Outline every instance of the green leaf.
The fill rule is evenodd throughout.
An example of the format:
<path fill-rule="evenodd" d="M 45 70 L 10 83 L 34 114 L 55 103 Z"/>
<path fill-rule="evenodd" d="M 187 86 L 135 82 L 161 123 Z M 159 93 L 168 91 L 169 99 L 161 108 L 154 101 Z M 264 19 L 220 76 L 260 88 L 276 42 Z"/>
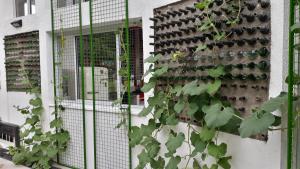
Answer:
<path fill-rule="evenodd" d="M 179 119 L 177 119 L 175 114 L 173 114 L 169 116 L 168 117 L 166 120 L 166 124 L 172 126 L 173 126 L 177 125 L 179 121 L 177 120 Z"/>
<path fill-rule="evenodd" d="M 165 169 L 178 169 L 178 164 L 179 164 L 181 160 L 182 159 L 178 156 L 174 157 L 171 157 Z"/>
<path fill-rule="evenodd" d="M 56 156 L 58 152 L 58 150 L 53 147 L 48 147 L 46 151 L 47 156 L 50 158 L 52 158 Z"/>
<path fill-rule="evenodd" d="M 210 169 L 218 169 L 218 165 L 217 164 L 213 164 Z"/>
<path fill-rule="evenodd" d="M 180 96 L 182 92 L 182 88 L 184 88 L 180 85 L 178 85 L 176 86 L 169 91 L 173 94 L 177 94 L 176 95 L 178 98 Z"/>
<path fill-rule="evenodd" d="M 212 84 L 208 84 L 208 86 L 207 90 L 208 94 L 211 94 L 209 95 L 214 96 L 216 92 L 218 92 L 222 84 L 221 80 L 217 80 Z"/>
<path fill-rule="evenodd" d="M 20 111 L 21 114 L 26 115 L 30 113 L 30 111 L 26 109 L 21 109 L 17 111 Z"/>
<path fill-rule="evenodd" d="M 175 112 L 179 114 L 180 113 L 182 112 L 185 106 L 185 103 L 183 99 L 181 98 L 180 97 L 178 101 L 175 105 L 174 108 Z"/>
<path fill-rule="evenodd" d="M 201 167 L 197 160 L 198 159 L 194 159 L 193 164 L 193 169 L 201 169 Z"/>
<path fill-rule="evenodd" d="M 140 112 L 139 116 L 145 117 L 146 116 L 150 113 L 152 113 L 150 112 L 154 109 L 153 108 L 152 106 L 148 106 L 147 108 L 142 108 L 144 109 Z"/>
<path fill-rule="evenodd" d="M 166 110 L 162 108 L 161 109 L 155 110 L 154 113 L 154 117 L 155 119 L 159 119 L 164 111 Z"/>
<path fill-rule="evenodd" d="M 145 145 L 145 149 L 147 150 L 148 156 L 152 159 L 156 157 L 157 156 L 160 149 L 160 144 L 155 138 L 151 137 L 148 138 L 144 140 L 147 140 L 145 141 L 141 144 Z"/>
<path fill-rule="evenodd" d="M 30 117 L 32 118 L 27 118 L 25 123 L 32 125 L 36 124 L 39 120 L 39 116 L 35 116 L 37 115 Z"/>
<path fill-rule="evenodd" d="M 189 83 L 185 84 L 185 85 L 182 89 L 182 90 L 184 94 L 185 95 L 189 95 L 194 92 L 195 88 L 196 89 L 198 85 L 197 82 L 198 84 L 198 80 L 194 80 L 196 81 L 193 81 Z"/>
<path fill-rule="evenodd" d="M 293 85 L 300 85 L 300 77 L 297 73 L 293 73 L 294 77 L 293 83 L 295 84 Z M 289 81 L 289 77 L 287 77 L 285 81 L 285 83 L 287 83 L 288 85 Z M 300 46 L 300 45 L 299 44 L 299 46 Z M 299 49 L 300 49 L 300 48 L 299 47 Z"/>
<path fill-rule="evenodd" d="M 217 78 L 221 76 L 225 75 L 224 67 L 223 66 L 219 66 L 215 69 L 212 69 L 208 70 L 208 75 L 212 77 Z"/>
<path fill-rule="evenodd" d="M 156 159 L 156 161 L 152 159 L 150 163 L 152 168 L 155 169 L 164 169 L 165 165 L 165 160 L 161 157 L 159 157 L 157 161 Z"/>
<path fill-rule="evenodd" d="M 261 115 L 260 114 L 256 112 L 257 113 L 253 113 L 250 117 L 245 119 L 241 124 L 240 129 L 239 127 L 240 136 L 243 138 L 250 137 L 250 136 L 264 132 L 266 132 L 271 125 L 275 122 L 275 116 L 270 113 L 265 113 Z"/>
<path fill-rule="evenodd" d="M 203 169 L 211 169 L 205 164 L 203 167 Z"/>
<path fill-rule="evenodd" d="M 53 128 L 61 128 L 63 123 L 63 120 L 60 118 L 58 118 L 56 119 L 52 121 L 51 120 L 50 127 Z"/>
<path fill-rule="evenodd" d="M 33 108 L 31 111 L 32 114 L 37 115 L 41 115 L 44 109 L 42 108 L 44 107 L 35 107 L 37 108 Z"/>
<path fill-rule="evenodd" d="M 290 28 L 291 31 L 295 33 L 300 33 L 300 23 L 295 23 L 297 24 L 292 25 Z"/>
<path fill-rule="evenodd" d="M 207 148 L 208 152 L 208 154 L 218 159 L 225 156 L 227 152 L 227 145 L 224 143 L 223 143 L 219 145 L 213 144 L 215 143 L 210 143 Z"/>
<path fill-rule="evenodd" d="M 138 156 L 139 161 L 139 165 L 135 168 L 138 169 L 144 169 L 147 164 L 150 163 L 151 159 L 148 155 L 146 151 L 144 149 Z"/>
<path fill-rule="evenodd" d="M 160 54 L 157 55 L 148 57 L 149 58 L 145 59 L 145 63 L 153 63 L 157 62 L 161 57 L 162 59 L 162 55 Z"/>
<path fill-rule="evenodd" d="M 287 103 L 288 98 L 286 94 L 282 94 L 277 97 L 273 98 L 268 101 L 264 103 L 263 104 L 259 109 L 262 111 L 268 112 L 271 113 L 277 110 L 283 105 Z"/>
<path fill-rule="evenodd" d="M 229 107 L 223 107 L 223 105 L 219 103 L 216 103 L 216 104 L 208 106 L 204 106 L 202 109 L 202 111 L 206 114 L 205 117 L 205 121 L 208 127 L 213 128 L 215 128 L 223 126 L 228 123 L 231 118 L 233 117 L 234 113 L 234 112 L 233 108 Z"/>
<path fill-rule="evenodd" d="M 156 82 L 152 80 L 153 81 L 151 81 L 148 83 L 144 84 L 144 85 L 141 90 L 145 93 L 149 92 L 150 90 L 155 88 Z"/>
<path fill-rule="evenodd" d="M 158 69 L 154 72 L 153 76 L 157 76 L 158 77 L 168 72 L 168 66 L 163 66 L 162 68 Z"/>
<path fill-rule="evenodd" d="M 131 139 L 130 141 L 130 145 L 133 146 L 137 145 L 141 143 L 144 137 L 148 137 L 152 135 L 153 132 L 157 127 L 155 122 L 152 118 L 150 121 L 149 119 L 148 125 L 141 125 L 141 127 L 133 126 L 129 135 Z"/>
<path fill-rule="evenodd" d="M 205 91 L 206 93 L 207 87 L 208 86 L 204 84 L 200 84 L 198 87 L 198 81 L 196 80 L 197 81 L 193 81 L 185 85 L 182 89 L 184 95 L 188 95 L 193 96 L 203 94 Z"/>
<path fill-rule="evenodd" d="M 228 157 L 224 157 L 219 159 L 218 161 L 218 165 L 219 165 L 224 169 L 231 169 L 231 166 L 229 161 L 233 158 L 230 156 Z"/>
<path fill-rule="evenodd" d="M 207 143 L 203 142 L 200 137 L 200 135 L 194 132 L 191 133 L 190 141 L 191 139 L 191 143 L 194 147 L 194 149 L 191 156 L 193 157 L 197 155 L 197 153 L 202 153 L 205 149 L 207 145 Z"/>
<path fill-rule="evenodd" d="M 199 110 L 199 106 L 195 103 L 190 103 L 189 106 L 187 113 L 188 116 L 190 117 L 194 117 L 194 114 Z"/>
<path fill-rule="evenodd" d="M 201 132 L 200 135 L 201 140 L 206 141 L 204 142 L 210 141 L 214 138 L 216 134 L 216 130 L 212 129 L 209 129 L 209 128 L 205 126 L 206 127 L 203 127 Z"/>
<path fill-rule="evenodd" d="M 42 106 L 42 102 L 41 98 L 34 98 L 36 99 L 31 99 L 30 101 L 30 105 L 31 105 L 35 107 L 41 107 Z"/>
<path fill-rule="evenodd" d="M 166 141 L 166 146 L 169 152 L 167 154 L 166 152 L 166 157 L 170 157 L 176 152 L 177 148 L 178 148 L 183 144 L 185 137 L 186 136 L 182 133 L 180 133 L 176 135 L 176 133 L 171 133 L 169 137 L 167 143 Z"/>

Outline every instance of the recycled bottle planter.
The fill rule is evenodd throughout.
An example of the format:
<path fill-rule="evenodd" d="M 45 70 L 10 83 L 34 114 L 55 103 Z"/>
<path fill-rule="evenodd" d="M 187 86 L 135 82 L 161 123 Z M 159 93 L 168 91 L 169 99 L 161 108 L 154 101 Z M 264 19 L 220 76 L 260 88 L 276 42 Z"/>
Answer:
<path fill-rule="evenodd" d="M 253 11 L 256 7 L 256 3 L 255 2 L 251 2 L 245 1 L 244 3 L 247 8 L 249 11 Z"/>
<path fill-rule="evenodd" d="M 261 61 L 257 66 L 261 71 L 268 71 L 270 67 L 269 63 L 265 61 Z"/>
<path fill-rule="evenodd" d="M 263 47 L 256 51 L 257 55 L 258 53 L 261 57 L 265 58 L 268 57 L 270 53 L 268 49 L 265 47 Z"/>
<path fill-rule="evenodd" d="M 246 34 L 251 35 L 255 34 L 257 29 L 253 27 L 252 28 L 248 27 L 243 27 L 243 29 L 248 33 Z"/>
<path fill-rule="evenodd" d="M 261 7 L 264 9 L 268 8 L 270 6 L 270 2 L 267 0 L 261 0 L 257 1 L 259 2 Z"/>

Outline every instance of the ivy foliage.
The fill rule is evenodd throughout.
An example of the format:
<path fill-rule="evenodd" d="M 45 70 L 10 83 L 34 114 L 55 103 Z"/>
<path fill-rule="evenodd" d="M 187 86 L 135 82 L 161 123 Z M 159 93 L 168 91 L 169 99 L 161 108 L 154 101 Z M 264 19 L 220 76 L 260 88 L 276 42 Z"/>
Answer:
<path fill-rule="evenodd" d="M 24 78 L 22 82 L 25 86 L 29 86 L 27 93 L 33 98 L 29 100 L 29 106 L 24 108 L 16 107 L 19 112 L 26 117 L 25 123 L 21 126 L 20 139 L 21 143 L 20 147 L 10 147 L 9 152 L 12 157 L 13 162 L 18 165 L 24 165 L 30 167 L 34 169 L 50 169 L 52 164 L 59 153 L 65 152 L 70 138 L 69 132 L 63 129 L 63 121 L 60 115 L 65 109 L 61 103 L 62 98 L 56 97 L 56 102 L 60 105 L 56 107 L 56 110 L 51 114 L 56 117 L 50 123 L 50 131 L 44 132 L 42 128 L 42 116 L 44 111 L 40 88 L 37 84 L 30 80 L 29 75 L 31 74 L 25 69 L 24 63 L 21 64 L 21 73 Z M 62 84 L 58 85 L 59 90 L 62 90 Z M 64 40 L 62 35 L 62 44 Z"/>
<path fill-rule="evenodd" d="M 144 147 L 143 151 L 138 155 L 139 163 L 137 169 L 145 168 L 148 165 L 154 168 L 177 169 L 179 164 L 187 160 L 185 169 L 192 164 L 194 168 L 211 169 L 221 168 L 226 169 L 231 169 L 230 161 L 232 158 L 227 152 L 227 144 L 218 142 L 218 131 L 223 130 L 230 132 L 238 131 L 243 139 L 244 138 L 265 132 L 274 125 L 278 117 L 271 113 L 280 108 L 287 100 L 286 95 L 282 94 L 275 98 L 271 99 L 260 107 L 253 109 L 253 114 L 249 117 L 244 119 L 238 115 L 237 111 L 227 102 L 222 101 L 220 97 L 220 89 L 222 82 L 221 80 L 225 73 L 224 67 L 221 65 L 208 70 L 208 75 L 215 80 L 205 83 L 196 80 L 188 83 L 183 86 L 169 86 L 163 90 L 157 90 L 156 87 L 160 77 L 169 72 L 167 68 L 159 68 L 153 69 L 148 73 L 152 75 L 148 83 L 142 88 L 143 92 L 154 91 L 154 95 L 148 99 L 149 105 L 141 111 L 140 116 L 149 118 L 148 124 L 132 127 L 130 135 L 130 145 L 133 147 L 139 145 Z M 179 122 L 177 117 L 182 113 L 188 115 L 191 120 L 202 126 L 201 129 L 194 127 L 191 122 L 187 123 L 187 127 L 188 133 L 176 132 L 176 128 Z M 156 55 L 148 58 L 147 62 L 154 65 L 162 56 Z M 189 146 L 189 153 L 182 156 L 176 152 L 184 146 Z M 158 137 L 159 133 L 164 133 L 168 138 L 165 143 L 159 142 Z M 208 156 L 214 158 L 215 162 L 210 166 L 205 163 Z M 162 147 L 166 147 L 166 153 L 161 152 Z M 200 164 L 199 157 L 202 160 Z M 193 163 L 189 164 L 192 159 Z"/>

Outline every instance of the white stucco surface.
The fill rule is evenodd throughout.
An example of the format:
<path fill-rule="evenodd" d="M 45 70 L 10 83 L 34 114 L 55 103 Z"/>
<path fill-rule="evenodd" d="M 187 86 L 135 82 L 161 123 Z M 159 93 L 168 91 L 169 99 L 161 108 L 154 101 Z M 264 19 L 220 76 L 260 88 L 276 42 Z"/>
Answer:
<path fill-rule="evenodd" d="M 26 105 L 30 97 L 24 93 L 16 92 L 6 92 L 5 61 L 4 44 L 3 39 L 5 35 L 9 35 L 36 30 L 40 30 L 40 47 L 42 96 L 45 108 L 44 121 L 43 125 L 46 131 L 49 127 L 49 121 L 51 118 L 51 108 L 53 104 L 52 65 L 52 54 L 51 37 L 49 33 L 51 29 L 50 2 L 44 0 L 36 1 L 37 5 L 37 14 L 19 18 L 14 18 L 12 0 L 0 0 L 0 83 L 1 87 L 0 92 L 0 116 L 2 120 L 20 125 L 25 119 L 12 107 L 15 105 Z M 251 139 L 242 139 L 239 137 L 227 134 L 220 134 L 220 141 L 228 142 L 228 154 L 233 156 L 232 165 L 232 169 L 280 169 L 281 159 L 281 132 L 269 132 L 269 140 L 267 143 Z M 287 56 L 283 52 L 283 48 L 284 28 L 283 24 L 285 19 L 284 16 L 284 0 L 271 0 L 272 18 L 272 38 L 271 67 L 271 78 L 269 92 L 271 97 L 278 95 L 282 91 L 283 63 L 283 56 Z M 143 24 L 144 56 L 146 59 L 154 48 L 148 44 L 153 40 L 148 37 L 154 33 L 150 27 L 152 23 L 149 19 L 153 14 L 153 9 L 162 5 L 174 2 L 176 0 L 129 0 L 130 4 L 130 18 L 141 18 Z M 93 169 L 93 148 L 92 115 L 90 111 L 87 111 L 87 140 L 88 144 L 87 148 L 88 156 L 88 169 Z M 136 116 L 138 107 L 133 113 L 133 125 L 140 125 L 148 120 Z M 17 29 L 11 26 L 9 23 L 18 19 L 23 19 L 23 27 Z M 88 24 L 88 4 L 83 4 L 83 23 Z M 133 150 L 133 165 L 136 166 L 138 162 L 137 155 L 140 151 L 138 148 Z M 186 132 L 184 123 L 181 123 L 177 128 L 178 131 Z M 182 147 L 178 152 L 186 155 L 187 147 Z M 164 143 L 166 139 L 163 133 L 160 133 L 159 137 Z M 145 69 L 149 66 L 145 65 Z M 150 95 L 146 93 L 146 97 Z"/>

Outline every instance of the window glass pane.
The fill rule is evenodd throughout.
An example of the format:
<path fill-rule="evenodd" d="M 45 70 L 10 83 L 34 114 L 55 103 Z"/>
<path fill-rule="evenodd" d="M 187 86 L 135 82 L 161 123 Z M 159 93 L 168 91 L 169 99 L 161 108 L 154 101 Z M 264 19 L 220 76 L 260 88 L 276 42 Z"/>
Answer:
<path fill-rule="evenodd" d="M 132 93 L 131 94 L 132 98 L 131 100 L 133 105 L 144 105 L 144 93 L 140 90 L 143 85 L 143 74 L 144 70 L 143 63 L 143 43 L 142 28 L 140 27 L 131 27 L 129 30 L 130 47 L 131 73 L 131 89 Z M 124 98 L 125 101 L 122 102 L 126 102 L 126 98 Z"/>
<path fill-rule="evenodd" d="M 95 88 L 96 100 L 103 101 L 115 101 L 117 98 L 117 69 L 116 60 L 117 56 L 116 51 L 116 36 L 114 32 L 105 32 L 107 33 L 94 34 L 93 39 L 94 37 L 94 44 L 95 50 L 94 48 L 95 60 Z M 83 38 L 84 61 L 85 73 L 84 71 L 85 79 L 85 96 L 87 100 L 92 100 L 92 89 L 91 62 L 89 44 L 89 36 L 86 34 Z M 80 100 L 82 95 L 81 92 L 81 75 L 80 52 L 80 48 L 79 37 L 76 37 L 76 51 L 78 70 L 77 72 L 79 72 L 77 76 L 78 80 L 78 91 L 79 95 L 78 97 Z"/>
<path fill-rule="evenodd" d="M 68 0 L 57 0 L 57 6 L 58 8 L 65 7 L 66 7 L 67 1 Z"/>
<path fill-rule="evenodd" d="M 28 7 L 27 0 L 15 0 L 16 15 L 17 17 L 24 16 L 28 15 Z"/>
<path fill-rule="evenodd" d="M 35 14 L 36 12 L 36 7 L 35 0 L 30 0 L 30 8 L 31 14 Z"/>

